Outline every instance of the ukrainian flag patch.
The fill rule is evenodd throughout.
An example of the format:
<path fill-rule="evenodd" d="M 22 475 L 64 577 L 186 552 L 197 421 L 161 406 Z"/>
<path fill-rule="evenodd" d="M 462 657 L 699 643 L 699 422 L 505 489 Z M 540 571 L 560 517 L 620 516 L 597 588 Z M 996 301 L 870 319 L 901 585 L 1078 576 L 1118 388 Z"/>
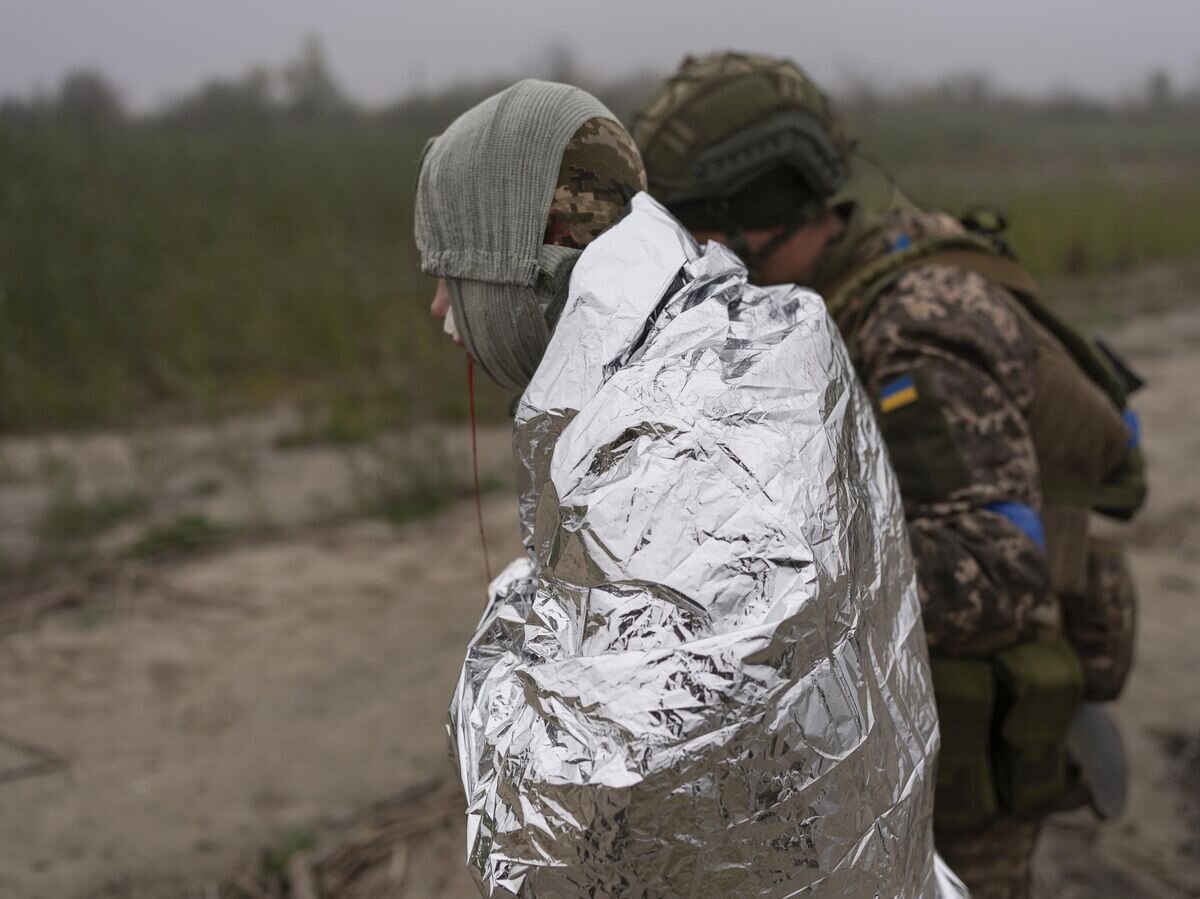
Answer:
<path fill-rule="evenodd" d="M 888 413 L 915 402 L 918 397 L 916 386 L 912 376 L 908 375 L 895 379 L 881 388 L 879 400 L 881 413 Z"/>

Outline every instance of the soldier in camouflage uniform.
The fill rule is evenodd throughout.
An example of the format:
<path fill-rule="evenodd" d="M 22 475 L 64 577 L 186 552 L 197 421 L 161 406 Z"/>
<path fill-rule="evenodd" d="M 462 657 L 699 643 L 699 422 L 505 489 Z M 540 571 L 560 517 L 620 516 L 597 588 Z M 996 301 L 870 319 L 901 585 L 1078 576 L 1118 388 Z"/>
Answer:
<path fill-rule="evenodd" d="M 799 69 L 785 61 L 736 53 L 686 61 L 645 108 L 634 131 L 648 170 L 650 191 L 701 239 L 717 239 L 737 251 L 759 283 L 797 282 L 821 291 L 849 346 L 862 382 L 873 400 L 903 495 L 937 688 L 943 738 L 935 816 L 939 849 L 979 899 L 1017 899 L 1031 895 L 1031 858 L 1041 822 L 1048 810 L 1065 803 L 1070 763 L 1062 749 L 1066 728 L 1081 698 L 1109 701 L 1121 689 L 1131 658 L 1133 598 L 1118 548 L 1088 538 L 1087 518 L 1093 508 L 1128 517 L 1142 501 L 1140 462 L 1124 412 L 1124 393 L 1095 351 L 1036 303 L 1036 288 L 1017 264 L 949 215 L 916 207 L 878 167 L 854 153 L 823 95 Z"/>

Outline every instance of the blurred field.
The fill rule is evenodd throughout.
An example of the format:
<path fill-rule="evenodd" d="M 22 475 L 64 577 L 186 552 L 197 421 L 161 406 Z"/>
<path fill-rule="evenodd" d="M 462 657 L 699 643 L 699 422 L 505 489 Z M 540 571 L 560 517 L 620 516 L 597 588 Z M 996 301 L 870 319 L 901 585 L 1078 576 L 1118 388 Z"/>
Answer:
<path fill-rule="evenodd" d="M 76 426 L 120 422 L 163 404 L 186 404 L 193 414 L 274 396 L 284 384 L 294 389 L 319 378 L 352 393 L 356 379 L 385 380 L 396 387 L 395 412 L 405 412 L 417 373 L 424 384 L 435 383 L 455 359 L 433 347 L 422 297 L 429 291 L 415 267 L 410 229 L 413 168 L 423 137 L 408 131 L 365 123 L 303 125 L 199 133 L 142 123 L 81 132 L 54 121 L 22 127 L 0 126 L 0 297 L 0 327 L 4 372 L 0 427 Z M 420 411 L 427 415 L 461 414 L 461 403 L 443 410 L 435 399 Z"/>
<path fill-rule="evenodd" d="M 252 85 L 212 87 L 152 117 L 130 120 L 103 102 L 103 84 L 78 99 L 0 116 L 0 428 L 25 430 L 129 423 L 153 415 L 210 416 L 288 396 L 312 402 L 340 435 L 425 420 L 460 420 L 466 414 L 460 366 L 425 313 L 432 283 L 419 273 L 411 233 L 411 195 L 417 158 L 426 138 L 490 88 L 469 89 L 368 114 L 336 101 L 337 91 L 318 71 L 308 99 L 280 109 L 258 95 Z M 1200 106 L 1109 108 L 1076 101 L 1033 103 L 944 93 L 896 99 L 848 98 L 846 111 L 863 149 L 884 161 L 917 198 L 956 211 L 984 201 L 1010 213 L 1012 243 L 1038 274 L 1102 274 L 1193 253 L 1200 244 Z M 651 82 L 644 79 L 598 91 L 628 118 Z M 493 392 L 484 398 L 485 414 L 497 417 L 504 399 Z"/>

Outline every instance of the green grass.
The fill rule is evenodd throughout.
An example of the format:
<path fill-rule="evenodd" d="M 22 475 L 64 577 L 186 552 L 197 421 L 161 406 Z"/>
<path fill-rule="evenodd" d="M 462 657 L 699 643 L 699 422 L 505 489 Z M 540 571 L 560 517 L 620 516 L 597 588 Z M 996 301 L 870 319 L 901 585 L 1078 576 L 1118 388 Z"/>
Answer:
<path fill-rule="evenodd" d="M 205 516 L 198 514 L 185 514 L 167 522 L 149 527 L 129 548 L 129 554 L 135 558 L 150 559 L 161 557 L 184 555 L 205 549 L 230 535 L 232 527 L 214 523 Z"/>
<path fill-rule="evenodd" d="M 402 429 L 408 422 L 410 405 L 406 391 L 362 384 L 355 390 L 326 391 L 317 401 L 301 404 L 301 422 L 296 429 L 277 435 L 274 446 L 279 449 L 300 449 L 318 446 L 351 446 L 363 444 L 377 437 L 384 431 Z"/>
<path fill-rule="evenodd" d="M 384 427 L 466 417 L 465 362 L 426 313 L 433 283 L 419 272 L 411 228 L 415 163 L 427 134 L 394 119 L 354 117 L 334 123 L 269 121 L 220 130 L 184 130 L 148 121 L 86 132 L 50 118 L 20 125 L 0 121 L 0 430 L 122 425 L 152 413 L 204 414 L 303 394 L 317 410 L 285 444 L 363 443 Z M 1152 118 L 1130 114 L 1072 116 L 1004 106 L 984 109 L 920 107 L 851 110 L 863 147 L 886 162 L 915 197 L 956 211 L 983 200 L 1009 212 L 1013 244 L 1036 274 L 1100 273 L 1190 253 L 1200 244 L 1200 122 L 1195 114 Z M 485 420 L 502 417 L 508 397 L 483 383 L 479 402 Z"/>
<path fill-rule="evenodd" d="M 980 105 L 916 102 L 847 109 L 851 129 L 865 152 L 883 163 L 915 200 L 960 214 L 970 205 L 989 204 L 1004 210 L 1010 220 L 1009 239 L 1026 265 L 1038 275 L 1101 273 L 1122 270 L 1154 260 L 1196 254 L 1200 243 L 1200 112 L 1190 108 L 1156 116 L 1139 110 L 1116 110 L 1068 104 L 993 103 Z"/>
<path fill-rule="evenodd" d="M 437 389 L 413 391 L 412 406 L 430 417 L 444 404 L 439 395 L 461 380 L 460 362 L 426 312 L 433 283 L 418 272 L 411 233 L 413 168 L 424 136 L 366 125 L 344 128 L 290 126 L 281 130 L 189 135 L 143 125 L 84 138 L 59 125 L 0 129 L 0 354 L 5 370 L 0 395 L 0 428 L 32 428 L 122 423 L 150 408 L 177 406 L 198 410 L 231 402 L 268 400 L 300 384 L 362 382 Z"/>
<path fill-rule="evenodd" d="M 223 483 L 219 478 L 211 477 L 205 477 L 194 482 L 188 489 L 188 493 L 191 497 L 203 499 L 212 497 L 218 495 L 223 488 Z"/>
<path fill-rule="evenodd" d="M 463 478 L 461 468 L 448 454 L 443 442 L 435 438 L 423 439 L 409 436 L 396 441 L 379 441 L 369 447 L 375 461 L 368 472 L 359 474 L 356 486 L 361 512 L 400 525 L 433 517 L 456 501 L 473 495 L 473 482 Z M 480 493 L 490 492 L 499 488 L 499 482 L 493 478 L 481 478 Z"/>
<path fill-rule="evenodd" d="M 863 106 L 838 106 L 851 132 L 865 150 L 899 170 L 922 166 L 949 171 L 975 166 L 1017 166 L 1037 169 L 1058 168 L 1068 175 L 1073 171 L 1103 168 L 1114 163 L 1152 165 L 1195 164 L 1200 152 L 1200 114 L 1195 106 L 1158 114 L 1140 110 L 1005 101 L 984 103 L 939 103 L 919 100 Z"/>
<path fill-rule="evenodd" d="M 72 486 L 56 488 L 39 527 L 43 537 L 54 541 L 90 539 L 98 536 L 120 524 L 140 516 L 148 510 L 150 503 L 144 495 L 134 491 L 104 494 L 91 498 L 80 498 Z"/>
<path fill-rule="evenodd" d="M 293 857 L 300 853 L 312 851 L 318 844 L 318 835 L 312 830 L 303 827 L 289 829 L 281 839 L 278 845 L 264 850 L 261 857 L 261 875 L 266 878 L 281 878 L 286 876 L 289 865 Z"/>
<path fill-rule="evenodd" d="M 112 617 L 112 613 L 110 609 L 93 607 L 85 607 L 77 612 L 75 619 L 76 624 L 80 629 L 87 630 L 91 630 L 103 624 Z"/>
<path fill-rule="evenodd" d="M 937 176 L 919 170 L 898 175 L 916 200 L 958 213 L 979 202 L 995 205 L 1006 213 L 1010 222 L 1008 236 L 1015 250 L 1032 271 L 1040 275 L 1101 273 L 1124 270 L 1156 260 L 1195 254 L 1200 246 L 1200 166 L 1165 165 L 1152 168 L 1127 168 L 1115 164 L 1107 169 L 1080 172 L 1069 177 L 1053 171 L 991 169 Z"/>

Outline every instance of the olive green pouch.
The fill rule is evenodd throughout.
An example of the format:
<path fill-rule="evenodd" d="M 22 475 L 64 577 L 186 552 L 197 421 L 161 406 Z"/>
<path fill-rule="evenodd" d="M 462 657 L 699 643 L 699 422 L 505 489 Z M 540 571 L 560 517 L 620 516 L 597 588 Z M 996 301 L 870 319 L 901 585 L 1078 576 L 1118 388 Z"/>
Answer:
<path fill-rule="evenodd" d="M 1083 673 L 1079 658 L 1064 640 L 1046 643 L 1026 643 L 996 655 L 995 663 L 1000 721 L 996 751 L 996 780 L 1001 803 L 1015 815 L 1029 815 L 1052 806 L 1064 796 L 1068 788 L 1065 740 L 1069 725 L 1082 699 Z"/>
<path fill-rule="evenodd" d="M 940 657 L 931 659 L 935 695 L 938 707 L 941 742 L 939 754 L 934 817 L 935 828 L 942 833 L 975 829 L 987 822 L 997 811 L 997 791 L 994 779 L 991 754 L 996 688 L 991 662 Z"/>

